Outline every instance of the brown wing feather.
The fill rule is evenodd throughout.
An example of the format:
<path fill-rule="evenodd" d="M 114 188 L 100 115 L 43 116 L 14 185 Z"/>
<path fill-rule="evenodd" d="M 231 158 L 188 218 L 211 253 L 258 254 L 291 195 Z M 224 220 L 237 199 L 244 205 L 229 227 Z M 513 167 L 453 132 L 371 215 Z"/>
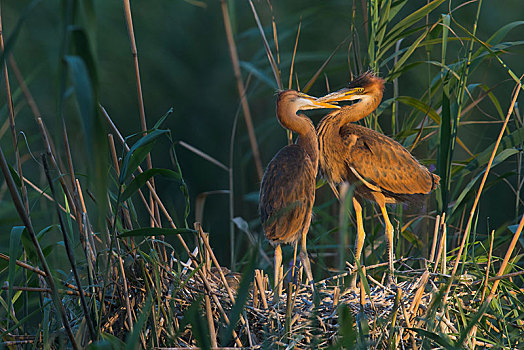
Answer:
<path fill-rule="evenodd" d="M 289 145 L 280 150 L 274 157 L 266 168 L 262 182 L 260 192 L 259 211 L 262 224 L 267 238 L 275 242 L 291 243 L 299 239 L 306 224 L 310 217 L 315 195 L 315 173 L 313 165 L 308 154 L 299 145 Z"/>
<path fill-rule="evenodd" d="M 386 191 L 396 195 L 428 194 L 438 183 L 438 177 L 430 172 L 427 168 L 423 166 L 401 145 L 392 139 L 375 131 L 356 124 L 346 124 L 340 130 L 341 137 L 349 149 L 346 153 L 346 164 L 354 169 L 364 179 Z"/>

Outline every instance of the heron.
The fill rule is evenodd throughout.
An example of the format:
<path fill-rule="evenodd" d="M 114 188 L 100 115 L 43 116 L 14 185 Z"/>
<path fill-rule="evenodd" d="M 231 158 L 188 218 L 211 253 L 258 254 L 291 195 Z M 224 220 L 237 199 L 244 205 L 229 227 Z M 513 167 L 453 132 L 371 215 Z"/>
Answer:
<path fill-rule="evenodd" d="M 298 137 L 295 144 L 288 145 L 279 150 L 267 166 L 261 183 L 259 203 L 259 213 L 263 229 L 268 240 L 275 246 L 274 265 L 275 280 L 274 284 L 276 296 L 281 294 L 282 286 L 280 282 L 282 258 L 281 243 L 297 244 L 301 240 L 300 258 L 309 281 L 313 281 L 311 269 L 306 247 L 306 236 L 310 226 L 315 193 L 319 154 L 317 135 L 312 121 L 306 116 L 302 114 L 296 114 L 301 110 L 305 110 L 325 108 L 340 108 L 339 106 L 317 101 L 316 98 L 294 90 L 285 90 L 278 94 L 276 111 L 277 117 L 282 127 L 296 133 Z"/>
<path fill-rule="evenodd" d="M 365 235 L 362 214 L 362 200 L 366 199 L 377 203 L 380 208 L 384 221 L 388 252 L 389 282 L 394 275 L 393 226 L 390 221 L 386 208 L 387 203 L 409 202 L 420 200 L 422 196 L 428 194 L 438 186 L 440 178 L 418 162 L 405 148 L 393 139 L 373 130 L 354 123 L 376 110 L 382 100 L 385 81 L 371 72 L 365 72 L 349 83 L 347 87 L 318 99 L 326 103 L 336 103 L 340 101 L 356 101 L 352 104 L 345 106 L 326 115 L 319 123 L 317 129 L 319 144 L 319 164 L 320 172 L 330 185 L 337 197 L 339 197 L 336 185 L 346 181 L 355 186 L 352 201 L 356 216 L 357 234 L 355 249 L 355 260 L 359 262 L 364 243 Z M 356 279 L 353 279 L 352 286 L 355 287 Z"/>

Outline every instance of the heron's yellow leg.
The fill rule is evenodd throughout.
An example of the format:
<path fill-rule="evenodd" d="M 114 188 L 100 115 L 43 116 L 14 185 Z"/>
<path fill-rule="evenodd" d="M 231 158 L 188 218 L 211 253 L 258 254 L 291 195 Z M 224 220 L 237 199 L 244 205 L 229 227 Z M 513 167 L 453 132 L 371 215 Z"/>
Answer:
<path fill-rule="evenodd" d="M 357 235 L 355 253 L 355 260 L 360 262 L 360 258 L 362 251 L 364 243 L 365 237 L 365 233 L 363 224 L 362 209 L 361 205 L 355 197 L 353 197 L 353 204 L 356 215 L 357 227 Z"/>
<path fill-rule="evenodd" d="M 357 235 L 355 249 L 355 269 L 357 265 L 356 262 L 358 261 L 360 264 L 360 259 L 364 243 L 365 237 L 365 233 L 363 224 L 362 209 L 360 202 L 353 196 L 353 206 L 355 211 L 357 224 Z M 352 277 L 351 286 L 354 290 L 356 287 L 357 273 Z"/>
<path fill-rule="evenodd" d="M 303 232 L 301 242 L 301 247 L 300 256 L 308 282 L 309 284 L 309 282 L 313 283 L 314 281 L 312 276 L 312 272 L 310 262 L 307 251 L 306 242 L 306 238 L 308 230 L 305 229 Z M 307 228 L 309 229 L 309 224 Z"/>
<path fill-rule="evenodd" d="M 380 203 L 379 203 L 382 214 L 384 219 L 385 225 L 385 233 L 388 245 L 389 268 L 390 272 L 390 277 L 393 277 L 394 273 L 394 267 L 393 260 L 394 262 L 393 239 L 394 229 L 389 219 L 387 211 L 384 202 Z"/>
<path fill-rule="evenodd" d="M 296 267 L 296 259 L 297 253 L 298 241 L 295 241 L 294 250 L 293 258 L 293 262 L 291 276 L 291 280 L 293 281 L 297 280 L 296 279 L 296 271 L 295 273 Z M 292 282 L 294 283 L 296 282 Z"/>
<path fill-rule="evenodd" d="M 278 244 L 275 249 L 274 262 L 274 292 L 278 298 L 281 294 L 282 290 L 282 281 L 280 280 L 282 265 L 282 253 L 280 244 Z"/>

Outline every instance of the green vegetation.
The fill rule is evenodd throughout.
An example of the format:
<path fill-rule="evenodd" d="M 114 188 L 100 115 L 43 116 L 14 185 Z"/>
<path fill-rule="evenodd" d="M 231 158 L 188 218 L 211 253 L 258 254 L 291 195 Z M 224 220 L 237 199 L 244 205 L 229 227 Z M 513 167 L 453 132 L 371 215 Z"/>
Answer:
<path fill-rule="evenodd" d="M 474 347 L 517 348 L 524 346 L 524 281 L 522 253 L 522 152 L 524 121 L 518 104 L 524 65 L 522 1 L 479 0 L 457 4 L 451 0 L 413 1 L 402 0 L 266 2 L 200 1 L 122 1 L 63 0 L 59 2 L 32 1 L 1 2 L 0 109 L 1 113 L 0 242 L 0 348 L 137 348 L 198 346 L 203 348 L 232 346 L 365 348 L 376 347 L 470 348 Z M 378 209 L 367 203 L 364 209 L 367 236 L 363 255 L 366 268 L 357 267 L 362 282 L 359 295 L 346 294 L 356 232 L 351 215 L 351 200 L 340 205 L 324 182 L 319 178 L 314 220 L 307 241 L 319 294 L 316 300 L 305 286 L 290 286 L 276 308 L 261 269 L 271 274 L 271 249 L 264 238 L 257 215 L 258 190 L 263 167 L 286 142 L 286 134 L 275 119 L 275 89 L 295 88 L 318 97 L 343 86 L 356 74 L 371 69 L 388 81 L 381 106 L 362 123 L 393 137 L 442 178 L 440 187 L 421 207 L 389 207 L 394 224 L 399 290 L 391 291 L 381 285 L 387 259 L 385 239 Z M 284 247 L 284 261 L 292 260 L 293 247 Z M 315 124 L 323 116 L 317 112 L 310 115 Z M 384 300 L 384 314 L 379 313 L 378 300 Z"/>

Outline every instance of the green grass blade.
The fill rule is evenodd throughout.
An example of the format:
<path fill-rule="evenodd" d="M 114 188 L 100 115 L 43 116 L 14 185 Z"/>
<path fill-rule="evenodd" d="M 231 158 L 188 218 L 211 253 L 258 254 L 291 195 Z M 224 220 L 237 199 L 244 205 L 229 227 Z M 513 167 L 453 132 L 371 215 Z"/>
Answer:
<path fill-rule="evenodd" d="M 392 36 L 399 32 L 403 31 L 410 27 L 435 9 L 445 1 L 443 0 L 434 0 L 424 6 L 411 14 L 407 16 L 398 23 L 390 30 L 388 34 Z"/>
<path fill-rule="evenodd" d="M 418 328 L 406 328 L 406 329 L 414 331 L 423 337 L 428 338 L 437 344 L 441 346 L 446 349 L 462 349 L 462 347 L 455 347 L 451 340 L 444 334 L 438 334 L 424 329 Z"/>
<path fill-rule="evenodd" d="M 132 173 L 133 173 L 146 157 L 149 153 L 157 139 L 161 136 L 169 133 L 169 130 L 155 129 L 154 130 L 141 138 L 131 147 L 129 151 L 126 155 L 123 160 L 120 174 L 119 178 L 119 182 L 122 186 Z"/>
<path fill-rule="evenodd" d="M 420 43 L 425 39 L 429 32 L 429 28 L 428 28 L 421 34 L 409 48 L 402 56 L 397 62 L 390 73 L 388 77 L 390 80 L 395 78 L 399 76 L 400 74 L 399 70 L 403 67 L 408 58 L 412 55 L 415 50 L 420 47 Z"/>
<path fill-rule="evenodd" d="M 173 113 L 173 108 L 171 108 L 157 121 L 152 129 L 159 129 L 167 118 L 167 117 Z"/>
<path fill-rule="evenodd" d="M 442 39 L 441 60 L 441 64 L 445 67 L 447 48 L 448 40 L 448 36 L 450 25 L 450 15 L 442 15 Z M 441 69 L 441 76 L 443 79 L 443 76 L 445 72 Z"/>
<path fill-rule="evenodd" d="M 495 32 L 486 42 L 487 45 L 492 46 L 498 43 L 513 29 L 519 26 L 524 25 L 524 21 L 516 21 L 508 24 L 504 26 Z M 481 46 L 473 55 L 472 57 L 475 58 L 479 56 L 482 53 L 486 51 L 486 47 L 485 46 Z"/>
<path fill-rule="evenodd" d="M 338 313 L 339 321 L 338 323 L 339 327 L 338 331 L 339 335 L 339 343 L 342 349 L 350 349 L 354 348 L 358 335 L 356 330 L 354 326 L 355 321 L 352 315 L 349 307 L 345 304 L 340 304 L 337 311 Z"/>
<path fill-rule="evenodd" d="M 408 96 L 398 96 L 397 101 L 408 106 L 415 108 L 424 114 L 427 114 L 429 118 L 433 120 L 435 123 L 440 124 L 441 122 L 441 118 L 438 114 L 433 108 L 422 101 L 416 98 Z"/>
<path fill-rule="evenodd" d="M 507 72 L 510 77 L 517 83 L 519 83 L 520 79 L 513 71 L 496 53 L 492 48 L 490 48 L 488 44 L 477 38 L 475 34 L 470 32 L 464 27 L 458 23 L 456 22 L 455 22 L 457 26 L 459 26 L 466 34 L 467 35 L 476 42 L 483 46 L 488 53 L 492 56 L 496 58 L 497 60 L 501 65 Z M 522 86 L 521 89 L 524 89 L 524 86 Z"/>

